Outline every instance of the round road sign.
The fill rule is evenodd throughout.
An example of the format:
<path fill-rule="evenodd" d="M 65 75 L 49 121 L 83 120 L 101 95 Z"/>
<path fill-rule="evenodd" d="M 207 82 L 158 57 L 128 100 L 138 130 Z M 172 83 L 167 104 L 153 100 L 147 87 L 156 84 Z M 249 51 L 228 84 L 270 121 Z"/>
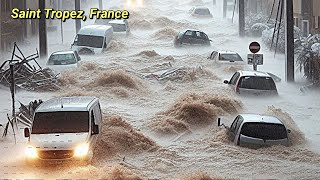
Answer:
<path fill-rule="evenodd" d="M 251 42 L 249 46 L 250 51 L 253 53 L 258 53 L 260 50 L 260 44 L 257 42 Z"/>

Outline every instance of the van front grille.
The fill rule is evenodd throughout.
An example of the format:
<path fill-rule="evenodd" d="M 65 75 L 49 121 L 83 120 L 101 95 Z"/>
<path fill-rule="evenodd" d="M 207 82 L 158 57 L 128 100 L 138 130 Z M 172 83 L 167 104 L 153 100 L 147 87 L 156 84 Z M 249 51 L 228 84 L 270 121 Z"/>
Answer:
<path fill-rule="evenodd" d="M 64 159 L 71 158 L 74 154 L 73 150 L 44 150 L 40 151 L 38 151 L 38 154 L 39 158 L 44 159 Z"/>

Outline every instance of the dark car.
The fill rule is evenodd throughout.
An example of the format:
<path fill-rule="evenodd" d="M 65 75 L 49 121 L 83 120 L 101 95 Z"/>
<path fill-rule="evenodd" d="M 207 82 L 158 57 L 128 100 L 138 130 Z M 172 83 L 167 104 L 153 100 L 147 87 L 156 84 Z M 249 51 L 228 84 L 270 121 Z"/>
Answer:
<path fill-rule="evenodd" d="M 188 30 L 180 32 L 175 36 L 174 43 L 175 47 L 180 47 L 183 45 L 194 45 L 209 46 L 211 45 L 210 42 L 211 41 L 205 33 L 201 31 L 195 30 Z"/>

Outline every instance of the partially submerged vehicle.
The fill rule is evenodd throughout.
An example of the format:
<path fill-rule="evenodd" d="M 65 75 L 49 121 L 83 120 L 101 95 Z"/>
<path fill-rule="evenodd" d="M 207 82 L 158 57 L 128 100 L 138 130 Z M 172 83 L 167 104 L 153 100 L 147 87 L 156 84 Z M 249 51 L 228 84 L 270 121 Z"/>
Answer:
<path fill-rule="evenodd" d="M 230 134 L 230 138 L 233 142 L 236 145 L 250 147 L 256 147 L 276 145 L 282 145 L 286 146 L 290 145 L 288 135 L 291 131 L 287 129 L 281 120 L 276 117 L 272 116 L 255 114 L 241 114 L 236 117 L 231 125 L 228 129 Z M 218 126 L 226 126 L 223 124 L 221 124 L 221 118 L 218 118 Z"/>
<path fill-rule="evenodd" d="M 59 97 L 44 102 L 39 105 L 34 113 L 32 124 L 30 128 L 24 128 L 24 134 L 28 139 L 28 146 L 26 150 L 26 157 L 27 163 L 50 162 L 60 160 L 77 161 L 83 163 L 89 163 L 93 155 L 93 148 L 100 132 L 102 127 L 102 115 L 100 105 L 98 98 L 92 97 Z"/>
<path fill-rule="evenodd" d="M 113 32 L 116 33 L 125 33 L 127 36 L 130 32 L 130 30 L 128 20 L 124 19 L 120 19 L 122 20 L 113 20 L 108 22 L 108 26 L 109 25 L 113 27 Z"/>
<path fill-rule="evenodd" d="M 244 64 L 244 62 L 240 55 L 236 52 L 232 51 L 213 51 L 208 58 L 209 59 L 213 60 L 217 62 L 225 63 L 240 64 Z"/>
<path fill-rule="evenodd" d="M 268 73 L 256 71 L 236 71 L 229 81 L 225 79 L 224 83 L 229 85 L 236 93 L 246 95 L 278 95 L 276 85 L 273 79 Z"/>
<path fill-rule="evenodd" d="M 77 52 L 75 51 L 59 51 L 51 54 L 47 62 L 47 67 L 49 67 L 51 69 L 59 72 L 76 68 L 79 66 L 79 62 L 81 59 Z"/>
<path fill-rule="evenodd" d="M 98 54 L 104 52 L 107 48 L 112 39 L 113 35 L 113 29 L 111 26 L 103 25 L 91 25 L 81 28 L 78 32 L 72 45 L 72 50 L 76 51 L 80 54 Z"/>
<path fill-rule="evenodd" d="M 205 46 L 209 46 L 211 45 L 210 41 L 212 41 L 208 38 L 207 34 L 201 31 L 197 30 L 186 30 L 178 33 L 175 37 L 174 42 L 174 46 L 176 47 L 180 47 L 184 45 L 194 45 Z"/>
<path fill-rule="evenodd" d="M 197 17 L 209 17 L 209 18 L 213 17 L 213 16 L 210 11 L 207 7 L 194 7 L 190 9 L 189 12 L 190 12 L 192 16 Z"/>

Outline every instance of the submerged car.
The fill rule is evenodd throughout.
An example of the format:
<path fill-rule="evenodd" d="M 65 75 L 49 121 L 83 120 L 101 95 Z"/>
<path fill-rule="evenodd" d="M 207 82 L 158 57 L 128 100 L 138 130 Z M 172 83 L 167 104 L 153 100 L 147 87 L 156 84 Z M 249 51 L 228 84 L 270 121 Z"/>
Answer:
<path fill-rule="evenodd" d="M 113 27 L 113 32 L 116 33 L 126 33 L 126 35 L 128 35 L 130 31 L 128 20 L 124 19 L 120 19 L 122 20 L 113 20 L 108 22 L 108 26 L 109 25 Z"/>
<path fill-rule="evenodd" d="M 89 163 L 93 155 L 93 149 L 102 126 L 102 115 L 100 105 L 98 98 L 92 97 L 61 97 L 57 98 L 51 99 L 40 104 L 35 111 L 31 127 L 25 128 L 24 131 L 24 136 L 29 139 L 26 151 L 26 160 L 28 164 L 33 164 L 60 161 L 64 161 L 79 162 L 87 164 Z"/>
<path fill-rule="evenodd" d="M 179 32 L 175 37 L 174 42 L 175 47 L 180 47 L 184 45 L 196 45 L 205 46 L 209 46 L 211 45 L 210 41 L 211 41 L 208 37 L 206 33 L 203 32 L 198 30 L 187 30 Z"/>
<path fill-rule="evenodd" d="M 62 71 L 71 69 L 76 68 L 79 66 L 79 62 L 81 59 L 77 52 L 75 51 L 59 51 L 51 54 L 47 62 L 47 67 L 56 71 Z"/>
<path fill-rule="evenodd" d="M 197 17 L 213 17 L 210 11 L 207 7 L 194 7 L 190 9 L 189 12 L 190 12 L 192 16 Z"/>
<path fill-rule="evenodd" d="M 231 81 L 225 80 L 224 83 L 229 85 L 233 89 L 234 89 L 236 93 L 240 94 L 249 95 L 278 95 L 278 94 L 275 82 L 269 74 L 264 72 L 254 71 L 238 71 L 234 73 L 234 74 L 230 80 Z"/>
<path fill-rule="evenodd" d="M 231 51 L 213 51 L 208 58 L 209 59 L 213 60 L 217 62 L 220 62 L 225 63 L 229 62 L 234 64 L 235 63 L 244 64 L 244 62 L 240 55 L 238 53 Z"/>
<path fill-rule="evenodd" d="M 231 139 L 235 145 L 250 147 L 255 147 L 277 145 L 281 145 L 288 146 L 289 144 L 288 133 L 292 132 L 284 126 L 284 125 L 277 117 L 265 115 L 251 114 L 239 114 L 234 120 L 229 129 L 230 133 Z M 224 124 L 221 124 L 221 120 L 219 117 L 218 122 L 218 126 L 224 126 Z"/>

